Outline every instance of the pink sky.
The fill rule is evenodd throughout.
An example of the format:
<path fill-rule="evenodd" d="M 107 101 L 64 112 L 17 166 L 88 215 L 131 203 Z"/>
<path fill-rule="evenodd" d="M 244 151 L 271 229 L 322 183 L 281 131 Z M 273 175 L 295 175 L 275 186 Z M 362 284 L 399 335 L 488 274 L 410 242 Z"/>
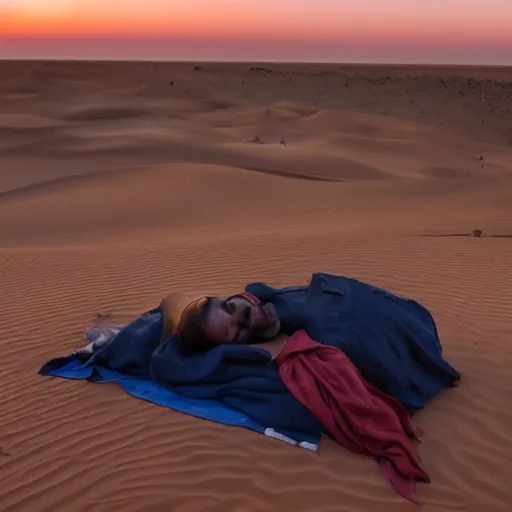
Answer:
<path fill-rule="evenodd" d="M 0 58 L 56 58 L 107 59 L 307 61 L 490 64 L 512 64 L 512 0 L 184 0 L 0 0 Z"/>

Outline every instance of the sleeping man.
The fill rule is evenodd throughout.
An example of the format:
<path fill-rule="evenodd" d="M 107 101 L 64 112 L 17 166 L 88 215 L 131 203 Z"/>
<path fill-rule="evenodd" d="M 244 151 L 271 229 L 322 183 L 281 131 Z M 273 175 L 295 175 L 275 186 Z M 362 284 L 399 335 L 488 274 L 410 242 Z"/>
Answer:
<path fill-rule="evenodd" d="M 74 356 L 89 364 L 99 364 L 128 375 L 151 378 L 169 385 L 183 386 L 190 384 L 199 385 L 210 379 L 204 372 L 207 366 L 221 382 L 226 372 L 231 372 L 236 366 L 243 376 L 257 369 L 236 364 L 245 358 L 262 357 L 262 349 L 275 355 L 295 332 L 304 331 L 315 342 L 342 350 L 369 383 L 397 400 L 409 410 L 421 408 L 445 387 L 454 385 L 461 375 L 445 361 L 435 322 L 431 314 L 419 303 L 355 279 L 323 273 L 314 273 L 308 285 L 279 288 L 274 288 L 262 283 L 250 283 L 243 292 L 227 297 L 202 297 L 181 308 L 178 317 L 166 297 L 159 307 L 149 311 L 123 328 L 119 335 L 102 338 L 75 352 Z M 265 342 L 277 340 L 273 345 Z M 236 361 L 230 359 L 236 354 Z"/>
<path fill-rule="evenodd" d="M 256 344 L 274 339 L 279 335 L 289 336 L 300 330 L 305 330 L 312 339 L 320 343 L 341 349 L 350 359 L 368 381 L 410 409 L 421 408 L 444 387 L 452 385 L 460 376 L 442 357 L 442 349 L 434 320 L 429 312 L 416 301 L 400 297 L 381 289 L 354 279 L 322 273 L 315 273 L 309 285 L 276 289 L 261 283 L 247 285 L 245 292 L 225 298 L 206 297 L 195 300 L 184 309 L 176 330 L 178 346 L 184 354 L 203 352 L 222 344 Z"/>

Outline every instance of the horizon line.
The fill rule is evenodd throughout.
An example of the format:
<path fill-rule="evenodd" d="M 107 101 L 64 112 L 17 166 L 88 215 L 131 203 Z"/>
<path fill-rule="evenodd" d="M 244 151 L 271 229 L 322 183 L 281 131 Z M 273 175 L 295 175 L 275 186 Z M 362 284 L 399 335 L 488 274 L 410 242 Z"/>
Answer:
<path fill-rule="evenodd" d="M 388 66 L 405 67 L 435 67 L 448 68 L 452 67 L 471 68 L 512 68 L 512 64 L 471 64 L 441 63 L 431 62 L 427 63 L 407 62 L 398 62 L 356 61 L 352 62 L 348 61 L 318 60 L 312 61 L 293 61 L 245 60 L 204 60 L 156 59 L 139 59 L 119 58 L 105 59 L 83 58 L 78 57 L 74 58 L 46 57 L 20 58 L 0 57 L 0 62 L 50 62 L 73 63 L 136 63 L 201 64 L 253 64 L 284 65 L 303 65 L 358 66 L 375 66 L 384 67 Z"/>

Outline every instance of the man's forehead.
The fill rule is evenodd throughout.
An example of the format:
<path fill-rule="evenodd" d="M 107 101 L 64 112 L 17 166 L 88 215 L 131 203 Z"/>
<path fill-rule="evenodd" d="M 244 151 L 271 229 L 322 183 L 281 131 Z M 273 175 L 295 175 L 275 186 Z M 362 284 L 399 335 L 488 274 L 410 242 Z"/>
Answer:
<path fill-rule="evenodd" d="M 208 309 L 207 320 L 208 323 L 214 322 L 218 321 L 221 317 L 225 315 L 225 310 L 221 307 L 223 299 L 217 297 L 211 298 L 210 304 Z"/>

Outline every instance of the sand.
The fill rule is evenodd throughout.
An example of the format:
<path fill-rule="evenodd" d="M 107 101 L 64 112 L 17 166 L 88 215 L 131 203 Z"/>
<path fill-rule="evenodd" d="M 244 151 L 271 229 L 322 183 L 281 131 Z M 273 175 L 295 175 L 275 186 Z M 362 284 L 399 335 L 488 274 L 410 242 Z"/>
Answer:
<path fill-rule="evenodd" d="M 317 455 L 248 431 L 203 421 L 132 398 L 114 384 L 98 385 L 40 377 L 36 372 L 47 359 L 68 353 L 84 342 L 84 328 L 99 314 L 136 315 L 156 305 L 171 291 L 229 293 L 256 279 L 279 285 L 303 283 L 317 270 L 360 278 L 422 301 L 436 316 L 447 358 L 464 375 L 461 387 L 443 392 L 413 419 L 427 433 L 420 450 L 433 484 L 417 486 L 426 511 L 509 511 L 512 491 L 506 472 L 512 455 L 512 71 L 505 68 L 456 68 L 218 64 L 0 62 L 0 348 L 0 444 L 5 455 L 0 458 L 0 511 L 282 512 L 400 512 L 419 510 L 394 492 L 373 461 L 353 455 L 326 439 Z M 461 236 L 481 228 L 484 237 Z"/>

